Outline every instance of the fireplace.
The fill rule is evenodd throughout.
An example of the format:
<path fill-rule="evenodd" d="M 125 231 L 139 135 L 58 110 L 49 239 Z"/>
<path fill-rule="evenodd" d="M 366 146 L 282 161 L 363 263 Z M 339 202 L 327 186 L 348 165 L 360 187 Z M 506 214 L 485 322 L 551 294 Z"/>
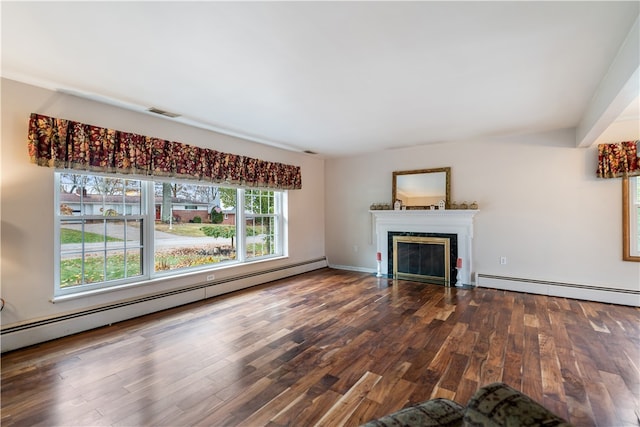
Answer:
<path fill-rule="evenodd" d="M 389 238 L 389 233 L 403 234 L 407 236 L 414 235 L 420 237 L 449 238 L 449 282 L 458 286 L 473 284 L 471 279 L 473 267 L 472 252 L 473 228 L 473 218 L 478 210 L 371 210 L 372 226 L 375 231 L 375 245 L 381 261 L 380 268 L 380 273 L 385 276 L 393 276 L 394 269 L 393 262 L 393 240 Z M 456 268 L 458 259 L 460 260 L 460 268 Z M 447 249 L 441 248 L 440 253 Z"/>
<path fill-rule="evenodd" d="M 457 255 L 457 235 L 440 233 L 404 232 L 390 231 L 388 235 L 388 272 L 392 272 L 392 276 L 396 278 L 431 282 L 448 285 L 456 283 L 457 275 L 456 265 Z"/>

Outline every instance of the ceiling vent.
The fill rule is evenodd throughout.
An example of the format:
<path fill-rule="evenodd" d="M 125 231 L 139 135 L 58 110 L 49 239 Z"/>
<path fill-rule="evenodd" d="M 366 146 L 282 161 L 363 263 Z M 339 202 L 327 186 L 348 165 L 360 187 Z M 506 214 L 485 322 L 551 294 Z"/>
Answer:
<path fill-rule="evenodd" d="M 173 113 L 163 110 L 156 108 L 152 107 L 147 110 L 148 111 L 155 114 L 156 114 L 171 118 L 181 117 L 180 116 L 180 114 Z"/>

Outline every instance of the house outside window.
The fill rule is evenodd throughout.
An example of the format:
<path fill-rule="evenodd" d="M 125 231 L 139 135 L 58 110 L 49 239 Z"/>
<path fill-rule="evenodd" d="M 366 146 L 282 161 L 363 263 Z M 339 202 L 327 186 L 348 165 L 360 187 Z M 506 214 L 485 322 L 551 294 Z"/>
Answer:
<path fill-rule="evenodd" d="M 284 255 L 282 191 L 228 188 L 199 183 L 126 179 L 119 176 L 105 176 L 79 173 L 57 172 L 56 177 L 56 263 L 55 296 L 125 285 L 143 283 L 156 277 L 167 277 L 185 272 L 210 269 Z M 237 220 L 229 225 L 226 220 L 213 224 L 211 212 L 242 212 L 242 215 L 227 215 Z"/>
<path fill-rule="evenodd" d="M 56 289 L 62 289 L 108 282 L 117 283 L 141 279 L 145 273 L 142 261 L 145 248 L 143 234 L 146 218 L 146 207 L 140 181 L 74 174 L 57 174 L 57 229 L 56 235 L 60 250 L 56 252 L 58 258 L 56 279 Z"/>

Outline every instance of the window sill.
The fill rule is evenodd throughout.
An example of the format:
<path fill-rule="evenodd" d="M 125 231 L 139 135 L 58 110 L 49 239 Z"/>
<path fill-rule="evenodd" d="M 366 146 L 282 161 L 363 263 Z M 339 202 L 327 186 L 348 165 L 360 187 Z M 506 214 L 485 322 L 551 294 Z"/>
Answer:
<path fill-rule="evenodd" d="M 50 300 L 51 303 L 59 303 L 98 295 L 148 286 L 158 285 L 164 283 L 178 279 L 183 279 L 193 277 L 202 278 L 214 273 L 244 266 L 248 266 L 258 264 L 285 259 L 289 257 L 285 255 L 259 259 L 250 262 L 236 263 L 218 268 L 188 272 L 157 277 L 147 280 L 136 282 L 100 289 L 96 289 L 78 292 L 62 295 L 53 296 Z M 201 279 L 191 285 L 195 285 L 207 283 L 207 279 Z"/>

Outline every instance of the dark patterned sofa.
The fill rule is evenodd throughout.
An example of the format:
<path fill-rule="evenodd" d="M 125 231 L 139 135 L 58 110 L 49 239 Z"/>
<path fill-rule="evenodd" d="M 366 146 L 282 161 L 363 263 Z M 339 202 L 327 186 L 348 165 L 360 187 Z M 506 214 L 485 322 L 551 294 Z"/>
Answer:
<path fill-rule="evenodd" d="M 503 383 L 495 383 L 480 388 L 472 397 L 465 407 L 453 401 L 441 398 L 433 399 L 411 407 L 405 408 L 389 415 L 367 423 L 362 427 L 377 427 L 448 426 L 452 427 L 461 426 L 490 426 L 494 427 L 505 426 L 543 426 L 547 427 L 564 426 L 572 426 L 568 422 L 554 414 L 524 394 Z"/>

